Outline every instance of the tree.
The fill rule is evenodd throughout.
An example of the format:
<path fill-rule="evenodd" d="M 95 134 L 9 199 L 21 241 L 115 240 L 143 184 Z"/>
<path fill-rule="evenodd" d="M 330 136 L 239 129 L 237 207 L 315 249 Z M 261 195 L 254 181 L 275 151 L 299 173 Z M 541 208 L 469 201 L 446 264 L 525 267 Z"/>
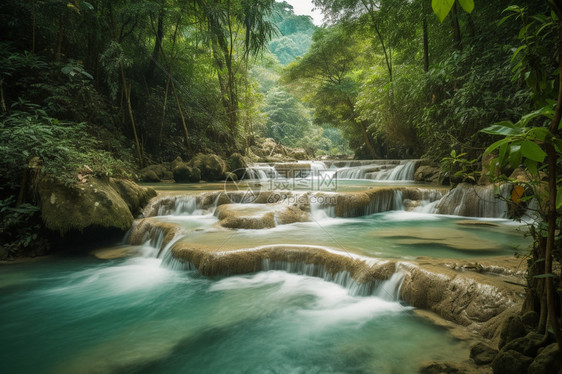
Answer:
<path fill-rule="evenodd" d="M 373 158 L 379 158 L 367 130 L 367 123 L 359 117 L 359 113 L 356 109 L 356 101 L 360 83 L 353 77 L 353 70 L 357 61 L 360 44 L 356 38 L 350 38 L 348 33 L 342 26 L 335 26 L 326 30 L 318 30 L 314 35 L 313 39 L 314 43 L 308 53 L 289 66 L 286 73 L 286 82 L 297 82 L 305 86 L 308 92 L 313 87 L 313 93 L 305 97 L 315 109 L 315 121 L 319 124 L 330 124 L 336 127 L 351 128 L 352 132 L 358 131 Z"/>
<path fill-rule="evenodd" d="M 207 33 L 211 47 L 222 97 L 222 102 L 226 112 L 228 124 L 232 138 L 236 140 L 238 133 L 238 120 L 239 98 L 238 88 L 240 76 L 245 73 L 249 56 L 261 52 L 266 46 L 275 31 L 270 19 L 271 14 L 275 0 L 260 0 L 256 1 L 244 0 L 198 0 L 197 2 L 206 25 Z"/>

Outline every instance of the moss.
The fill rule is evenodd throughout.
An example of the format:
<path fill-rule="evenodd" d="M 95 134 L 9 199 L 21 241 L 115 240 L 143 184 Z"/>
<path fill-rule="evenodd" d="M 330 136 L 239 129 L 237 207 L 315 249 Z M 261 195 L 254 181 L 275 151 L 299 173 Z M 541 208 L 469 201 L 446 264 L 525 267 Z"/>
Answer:
<path fill-rule="evenodd" d="M 238 153 L 233 153 L 227 160 L 227 162 L 228 170 L 233 173 L 240 179 L 243 177 L 247 167 L 247 164 L 243 156 Z"/>
<path fill-rule="evenodd" d="M 223 159 L 216 155 L 212 154 L 208 155 L 202 154 L 198 154 L 188 163 L 192 167 L 197 167 L 201 172 L 201 178 L 206 181 L 214 181 L 223 180 L 227 169 L 226 164 Z"/>
<path fill-rule="evenodd" d="M 77 230 L 81 231 L 89 227 L 114 228 L 124 231 L 128 230 L 133 222 L 133 212 L 140 211 L 141 207 L 155 194 L 154 190 L 137 186 L 133 182 L 113 179 L 105 180 L 90 178 L 84 183 L 78 183 L 68 186 L 62 184 L 51 179 L 41 179 L 37 186 L 40 201 L 41 215 L 46 227 L 51 230 L 58 231 L 62 234 L 72 230 Z"/>
<path fill-rule="evenodd" d="M 116 179 L 110 178 L 110 186 L 115 189 L 126 203 L 133 215 L 138 215 L 147 204 L 149 200 L 157 195 L 156 191 L 152 188 L 142 187 L 129 180 L 123 179 Z"/>
<path fill-rule="evenodd" d="M 192 178 L 192 168 L 187 165 L 188 164 L 183 163 L 179 163 L 174 167 L 173 172 L 173 177 L 176 183 L 183 183 L 190 182 Z"/>

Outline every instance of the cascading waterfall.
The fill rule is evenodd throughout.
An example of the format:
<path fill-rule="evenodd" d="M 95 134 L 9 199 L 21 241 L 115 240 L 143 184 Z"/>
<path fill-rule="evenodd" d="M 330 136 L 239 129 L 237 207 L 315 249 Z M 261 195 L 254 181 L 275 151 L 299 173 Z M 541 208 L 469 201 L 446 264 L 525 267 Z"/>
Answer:
<path fill-rule="evenodd" d="M 376 296 L 388 301 L 399 301 L 399 289 L 404 277 L 403 273 L 396 277 L 393 275 L 390 279 L 383 281 L 374 280 L 363 283 L 356 282 L 348 271 L 342 271 L 334 273 L 326 271 L 325 265 L 310 264 L 299 262 L 273 261 L 266 259 L 262 263 L 262 271 L 266 271 L 279 270 L 295 274 L 317 277 L 339 285 L 347 289 L 350 294 L 354 296 Z"/>
<path fill-rule="evenodd" d="M 493 185 L 480 186 L 465 184 L 463 183 L 447 193 L 435 206 L 432 213 L 485 218 L 507 218 L 507 205 L 506 200 L 509 196 L 512 188 L 511 184 L 503 184 L 498 188 Z"/>
<path fill-rule="evenodd" d="M 379 181 L 413 181 L 415 169 L 420 160 L 370 160 L 368 161 L 350 161 L 346 162 L 336 161 L 300 161 L 296 164 L 283 163 L 273 164 L 269 164 L 257 163 L 249 166 L 246 171 L 246 179 L 264 180 L 288 177 L 285 175 L 280 175 L 277 170 L 278 168 L 282 169 L 286 166 L 291 168 L 291 170 L 296 170 L 295 166 L 302 165 L 301 173 L 290 174 L 290 177 L 298 176 L 300 178 L 327 178 L 336 177 L 339 179 L 348 179 L 357 180 L 361 179 Z"/>

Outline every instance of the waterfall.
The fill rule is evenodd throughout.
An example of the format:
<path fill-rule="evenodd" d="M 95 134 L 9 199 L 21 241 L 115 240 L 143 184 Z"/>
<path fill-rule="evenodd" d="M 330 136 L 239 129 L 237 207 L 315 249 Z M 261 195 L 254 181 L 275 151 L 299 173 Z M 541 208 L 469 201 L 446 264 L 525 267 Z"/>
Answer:
<path fill-rule="evenodd" d="M 305 263 L 301 262 L 271 261 L 265 258 L 262 263 L 262 271 L 280 270 L 296 274 L 322 278 L 327 281 L 335 283 L 347 289 L 350 294 L 354 296 L 376 296 L 388 301 L 399 301 L 400 297 L 399 293 L 404 277 L 404 273 L 394 273 L 390 279 L 382 281 L 378 280 L 374 280 L 361 283 L 355 280 L 348 271 L 342 271 L 334 273 L 326 271 L 326 267 L 322 264 Z"/>
<path fill-rule="evenodd" d="M 507 203 L 505 199 L 509 197 L 512 187 L 510 184 L 504 184 L 499 187 L 497 197 L 496 196 L 496 186 L 492 185 L 481 186 L 465 184 L 463 183 L 447 193 L 434 207 L 433 213 L 463 216 L 489 218 L 507 218 Z"/>
<path fill-rule="evenodd" d="M 246 170 L 247 179 L 266 180 L 285 178 L 297 178 L 302 179 L 311 178 L 336 177 L 340 179 L 387 181 L 413 181 L 415 169 L 418 164 L 418 160 L 365 160 L 361 161 L 300 161 L 296 163 L 277 163 L 272 165 L 268 164 L 258 163 L 250 165 Z M 285 167 L 289 173 L 279 173 L 278 170 L 285 170 Z M 302 164 L 302 169 L 297 167 Z M 298 168 L 299 173 L 295 172 Z"/>
<path fill-rule="evenodd" d="M 253 164 L 247 168 L 244 175 L 245 179 L 265 180 L 279 178 L 279 175 L 275 167 L 267 164 Z"/>
<path fill-rule="evenodd" d="M 375 290 L 374 295 L 387 301 L 398 301 L 400 298 L 400 291 L 405 275 L 403 272 L 395 272 L 391 277 L 391 278 L 381 283 L 379 287 Z"/>
<path fill-rule="evenodd" d="M 368 164 L 363 164 L 356 166 L 350 166 L 337 169 L 336 174 L 339 179 L 365 179 L 379 181 L 413 181 L 416 167 L 418 163 L 418 160 L 399 161 L 387 160 L 382 161 L 372 161 Z"/>

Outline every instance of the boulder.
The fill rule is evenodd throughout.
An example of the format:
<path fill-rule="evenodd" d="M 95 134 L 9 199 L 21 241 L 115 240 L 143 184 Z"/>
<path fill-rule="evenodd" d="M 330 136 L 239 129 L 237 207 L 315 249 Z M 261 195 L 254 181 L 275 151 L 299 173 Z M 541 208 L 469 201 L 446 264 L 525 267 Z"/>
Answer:
<path fill-rule="evenodd" d="M 199 182 L 201 178 L 201 174 L 200 170 L 196 167 L 191 167 L 184 163 L 179 163 L 174 167 L 173 172 L 174 179 L 176 183 L 186 183 L 190 182 L 194 183 Z"/>
<path fill-rule="evenodd" d="M 161 181 L 157 174 L 153 170 L 147 169 L 142 169 L 139 173 L 139 180 L 142 182 L 146 182 L 150 183 L 155 182 L 159 182 Z"/>
<path fill-rule="evenodd" d="M 500 338 L 498 346 L 501 350 L 506 344 L 515 339 L 523 337 L 527 334 L 523 323 L 518 315 L 510 316 L 504 320 L 500 328 Z"/>
<path fill-rule="evenodd" d="M 485 344 L 480 342 L 473 346 L 470 351 L 470 356 L 477 365 L 482 365 L 491 363 L 495 357 L 497 355 L 498 351 Z"/>
<path fill-rule="evenodd" d="M 494 374 L 526 374 L 529 367 L 533 359 L 518 352 L 513 350 L 509 350 L 503 351 L 502 349 L 496 356 L 492 363 L 492 367 Z"/>
<path fill-rule="evenodd" d="M 547 341 L 544 339 L 544 335 L 533 332 L 526 335 L 526 336 L 514 339 L 506 344 L 501 350 L 513 350 L 523 354 L 527 356 L 534 357 L 537 353 L 539 348 L 546 345 Z"/>
<path fill-rule="evenodd" d="M 246 170 L 247 166 L 247 164 L 243 156 L 238 153 L 233 153 L 227 160 L 227 162 L 228 170 L 233 173 L 239 178 L 237 179 L 242 179 Z"/>
<path fill-rule="evenodd" d="M 109 182 L 111 187 L 115 189 L 126 203 L 134 217 L 140 214 L 151 198 L 155 197 L 157 194 L 154 189 L 142 187 L 129 180 L 123 179 L 117 179 L 111 178 Z"/>
<path fill-rule="evenodd" d="M 212 154 L 198 154 L 189 162 L 189 166 L 196 167 L 200 170 L 201 174 L 201 179 L 208 181 L 214 181 L 223 180 L 227 169 L 226 164 L 223 159 L 216 155 Z"/>
<path fill-rule="evenodd" d="M 41 216 L 47 228 L 54 231 L 58 231 L 62 234 L 73 230 L 82 231 L 87 228 L 96 228 L 117 229 L 125 232 L 130 228 L 134 219 L 132 214 L 136 214 L 149 198 L 156 195 L 155 190 L 137 186 L 132 182 L 113 179 L 102 179 L 90 177 L 86 182 L 67 185 L 48 178 L 41 179 L 37 185 L 37 190 L 41 212 Z"/>
<path fill-rule="evenodd" d="M 155 165 L 150 165 L 140 170 L 139 175 L 140 181 L 145 182 L 158 182 L 162 180 L 171 180 L 173 177 L 171 170 L 167 166 L 163 164 L 153 164 Z"/>
<path fill-rule="evenodd" d="M 530 365 L 527 374 L 559 373 L 562 367 L 562 356 L 557 344 L 558 343 L 553 343 L 542 349 L 538 355 L 533 361 Z"/>
<path fill-rule="evenodd" d="M 462 363 L 457 362 L 439 361 L 428 361 L 422 363 L 418 372 L 421 374 L 468 374 L 477 373 L 477 371 L 469 366 Z"/>
<path fill-rule="evenodd" d="M 414 180 L 420 182 L 424 182 L 439 183 L 440 181 L 441 172 L 439 168 L 435 166 L 421 164 L 416 170 L 414 174 Z"/>

